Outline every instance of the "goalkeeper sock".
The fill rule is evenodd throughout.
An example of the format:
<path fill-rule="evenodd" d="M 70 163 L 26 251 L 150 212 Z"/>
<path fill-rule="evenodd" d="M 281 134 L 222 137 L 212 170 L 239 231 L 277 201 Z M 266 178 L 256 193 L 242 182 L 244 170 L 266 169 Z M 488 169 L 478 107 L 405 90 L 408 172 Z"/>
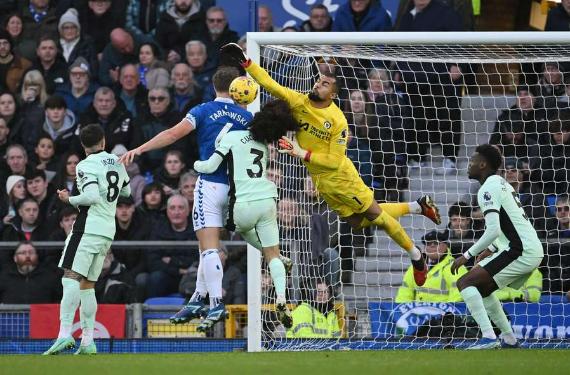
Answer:
<path fill-rule="evenodd" d="M 381 203 L 383 204 L 379 204 L 380 208 L 393 218 L 398 218 L 402 216 L 410 213 L 410 205 L 407 203 Z M 417 205 L 417 202 L 413 202 L 416 203 Z"/>
<path fill-rule="evenodd" d="M 197 271 L 196 288 L 189 302 L 198 302 L 204 300 L 206 296 L 208 291 L 207 289 L 207 285 L 205 281 L 203 266 L 203 260 L 202 253 L 200 253 L 200 259 L 198 269 Z"/>
<path fill-rule="evenodd" d="M 372 223 L 383 229 L 397 244 L 408 252 L 412 251 L 414 248 L 413 242 L 398 221 L 396 220 L 385 211 L 383 211 L 380 215 L 372 221 Z"/>
<path fill-rule="evenodd" d="M 270 273 L 275 289 L 277 297 L 277 303 L 285 303 L 286 274 L 284 266 L 282 262 L 279 258 L 273 258 L 269 263 L 268 268 L 269 266 Z"/>
<path fill-rule="evenodd" d="M 513 345 L 516 343 L 516 339 L 514 336 L 512 328 L 506 316 L 499 300 L 497 296 L 493 293 L 483 299 L 483 303 L 486 310 L 490 318 L 500 330 L 503 335 L 505 340 L 508 344 Z M 515 339 L 513 343 L 511 339 Z"/>
<path fill-rule="evenodd" d="M 204 277 L 210 299 L 210 309 L 216 306 L 221 302 L 222 296 L 223 267 L 220 260 L 217 249 L 208 249 L 204 251 L 202 260 L 203 264 Z"/>
<path fill-rule="evenodd" d="M 464 289 L 460 292 L 471 314 L 475 320 L 478 324 L 482 332 L 484 338 L 496 339 L 497 338 L 492 328 L 492 326 L 484 306 L 483 299 L 480 293 L 476 287 L 471 286 Z"/>
<path fill-rule="evenodd" d="M 76 280 L 65 277 L 62 278 L 63 294 L 60 306 L 60 328 L 58 338 L 67 338 L 71 336 L 71 331 L 76 310 L 79 306 L 80 302 L 80 283 Z"/>
<path fill-rule="evenodd" d="M 82 336 L 81 345 L 86 346 L 90 345 L 93 341 L 93 334 L 95 319 L 97 308 L 97 303 L 94 289 L 92 288 L 90 289 L 80 290 L 80 297 L 81 301 L 80 310 L 80 316 L 82 332 Z"/>
<path fill-rule="evenodd" d="M 420 214 L 422 213 L 422 209 L 420 204 L 416 201 L 411 201 L 413 202 L 408 202 L 409 213 L 416 214 Z"/>

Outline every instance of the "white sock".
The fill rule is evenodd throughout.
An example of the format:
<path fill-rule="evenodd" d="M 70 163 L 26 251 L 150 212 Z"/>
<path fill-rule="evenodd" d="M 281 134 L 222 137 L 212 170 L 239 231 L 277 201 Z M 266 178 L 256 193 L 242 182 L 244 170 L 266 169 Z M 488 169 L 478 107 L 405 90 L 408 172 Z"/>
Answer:
<path fill-rule="evenodd" d="M 217 249 L 208 249 L 203 251 L 203 256 L 202 260 L 204 277 L 210 300 L 210 308 L 214 307 L 221 302 L 222 296 L 223 267 L 220 260 Z"/>
<path fill-rule="evenodd" d="M 414 246 L 412 250 L 408 252 L 409 255 L 411 259 L 415 261 L 416 260 L 420 260 L 421 258 L 421 252 L 417 246 Z"/>
<path fill-rule="evenodd" d="M 510 345 L 515 345 L 517 342 L 517 340 L 513 332 L 512 332 L 505 334 L 501 334 L 501 337 L 505 342 L 506 343 Z"/>
<path fill-rule="evenodd" d="M 410 214 L 420 214 L 423 212 L 419 203 L 415 201 L 410 201 L 412 202 L 408 202 Z"/>
<path fill-rule="evenodd" d="M 497 339 L 496 335 L 492 329 L 488 331 L 482 331 L 482 336 L 483 338 L 487 338 L 495 340 Z"/>
<path fill-rule="evenodd" d="M 203 253 L 200 253 L 200 260 L 197 273 L 196 289 L 189 302 L 195 302 L 201 300 L 205 298 L 208 292 L 207 285 L 205 279 L 203 267 L 203 261 L 202 257 Z"/>

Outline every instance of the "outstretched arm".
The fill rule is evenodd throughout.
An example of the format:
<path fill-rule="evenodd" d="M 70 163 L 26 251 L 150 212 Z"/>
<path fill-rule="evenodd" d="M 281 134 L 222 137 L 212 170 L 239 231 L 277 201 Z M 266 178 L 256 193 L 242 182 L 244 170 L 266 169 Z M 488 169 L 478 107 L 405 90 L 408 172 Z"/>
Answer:
<path fill-rule="evenodd" d="M 218 168 L 222 162 L 224 158 L 224 156 L 216 150 L 208 160 L 204 161 L 199 160 L 194 162 L 194 170 L 199 173 L 209 174 L 215 172 Z"/>

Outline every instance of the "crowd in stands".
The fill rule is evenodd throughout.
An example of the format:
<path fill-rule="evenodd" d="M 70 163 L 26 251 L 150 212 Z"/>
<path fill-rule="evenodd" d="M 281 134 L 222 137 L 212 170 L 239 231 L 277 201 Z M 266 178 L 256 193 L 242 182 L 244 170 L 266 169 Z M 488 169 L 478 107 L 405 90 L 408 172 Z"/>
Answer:
<path fill-rule="evenodd" d="M 211 0 L 61 0 L 13 0 L 0 4 L 0 155 L 0 231 L 2 240 L 21 242 L 15 252 L 0 252 L 0 303 L 58 302 L 61 291 L 56 270 L 60 251 L 35 249 L 33 241 L 64 241 L 78 212 L 56 199 L 55 189 L 75 190 L 76 165 L 85 156 L 77 136 L 83 126 L 96 122 L 105 127 L 107 151 L 121 155 L 177 123 L 191 107 L 215 98 L 211 77 L 220 63 L 217 51 L 225 43 L 236 42 L 245 48 L 245 41 L 228 24 L 226 12 Z M 441 145 L 444 159 L 436 174 L 455 175 L 458 152 L 462 141 L 461 103 L 465 85 L 474 86 L 475 65 L 390 62 L 328 57 L 320 60 L 316 69 L 336 72 L 341 89 L 339 103 L 347 116 L 351 136 L 347 150 L 367 185 L 374 189 L 378 200 L 399 201 L 408 185 L 409 169 L 426 166 L 430 145 Z M 522 205 L 543 238 L 570 238 L 570 203 L 567 195 L 570 166 L 570 93 L 565 64 L 550 62 L 533 66 L 540 74 L 526 74 L 516 91 L 516 104 L 500 113 L 489 142 L 499 146 L 505 156 L 506 179 L 518 190 Z M 197 174 L 190 168 L 198 157 L 197 138 L 193 133 L 165 149 L 149 152 L 128 167 L 133 197 L 118 200 L 116 240 L 196 240 L 190 216 Z M 304 245 L 301 274 L 323 278 L 332 295 L 345 273 L 355 255 L 362 254 L 371 237 L 368 231 L 337 230 L 337 218 L 323 207 L 303 171 L 274 163 L 267 173 L 284 192 L 299 191 L 303 197 L 283 197 L 279 202 L 281 234 L 286 252 Z M 453 31 L 472 30 L 472 12 L 459 12 L 440 0 L 401 1 L 410 5 L 392 18 L 378 0 L 347 0 L 333 18 L 322 3 L 312 6 L 308 21 L 282 30 L 274 24 L 269 6 L 259 6 L 259 32 L 370 31 Z M 112 248 L 96 288 L 99 301 L 128 302 L 178 293 L 192 295 L 199 252 L 175 249 L 136 250 Z M 470 200 L 450 207 L 448 228 L 433 239 L 425 238 L 431 262 L 445 266 L 458 249 L 432 243 L 469 242 L 481 235 L 481 218 Z M 225 270 L 224 285 L 226 303 L 242 303 L 245 299 L 245 253 L 220 251 Z M 569 292 L 566 258 L 560 248 L 549 247 L 548 270 L 548 291 Z M 548 15 L 547 30 L 569 30 L 570 7 L 565 0 Z M 41 285 L 42 293 L 34 293 L 34 285 Z"/>

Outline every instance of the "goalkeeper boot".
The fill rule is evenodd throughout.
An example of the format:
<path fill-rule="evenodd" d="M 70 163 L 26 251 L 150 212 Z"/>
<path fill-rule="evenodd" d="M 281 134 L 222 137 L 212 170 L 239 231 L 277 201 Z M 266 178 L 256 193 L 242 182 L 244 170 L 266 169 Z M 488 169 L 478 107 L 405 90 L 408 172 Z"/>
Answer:
<path fill-rule="evenodd" d="M 192 301 L 187 304 L 179 311 L 169 319 L 172 324 L 181 324 L 186 323 L 196 318 L 204 317 L 208 314 L 208 310 L 202 301 Z"/>
<path fill-rule="evenodd" d="M 277 318 L 287 330 L 291 328 L 293 324 L 293 320 L 292 315 L 289 309 L 285 303 L 277 303 L 276 308 Z"/>
<path fill-rule="evenodd" d="M 55 355 L 66 350 L 73 349 L 75 346 L 75 340 L 72 336 L 67 338 L 59 338 L 55 340 L 55 341 L 49 349 L 42 354 L 43 355 Z"/>
<path fill-rule="evenodd" d="M 425 260 L 425 256 L 422 252 L 421 259 L 414 261 L 412 259 L 413 273 L 414 280 L 417 286 L 423 286 L 427 278 L 429 269 L 427 264 Z"/>
<path fill-rule="evenodd" d="M 501 345 L 498 339 L 484 338 L 480 338 L 482 339 L 479 339 L 473 344 L 466 348 L 468 350 L 479 350 L 496 349 L 501 347 Z"/>
<path fill-rule="evenodd" d="M 282 255 L 280 255 L 279 258 L 282 262 L 285 268 L 285 269 L 287 276 L 291 272 L 293 264 L 291 259 Z"/>
<path fill-rule="evenodd" d="M 221 321 L 227 317 L 227 312 L 223 303 L 219 303 L 215 308 L 210 309 L 206 317 L 202 322 L 197 328 L 197 331 L 201 332 L 205 332 L 212 327 L 217 323 Z"/>
<path fill-rule="evenodd" d="M 75 355 L 93 355 L 97 354 L 97 350 L 96 346 L 94 342 L 86 346 L 80 345 L 78 349 L 74 354 Z"/>
<path fill-rule="evenodd" d="M 432 198 L 428 195 L 424 195 L 417 200 L 417 202 L 420 206 L 422 211 L 421 214 L 428 218 L 437 225 L 441 224 L 441 217 L 438 208 Z"/>

